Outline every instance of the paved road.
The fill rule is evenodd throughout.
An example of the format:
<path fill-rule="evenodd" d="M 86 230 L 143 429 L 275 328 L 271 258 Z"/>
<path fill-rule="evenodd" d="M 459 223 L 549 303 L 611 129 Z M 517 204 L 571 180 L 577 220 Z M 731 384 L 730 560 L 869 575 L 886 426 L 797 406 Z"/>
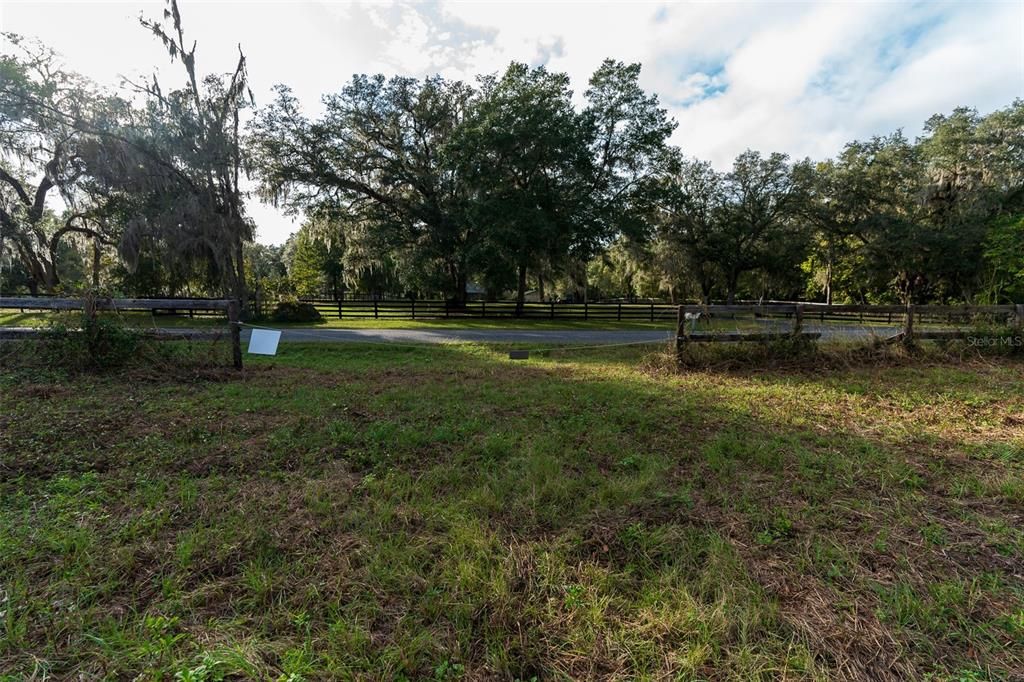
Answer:
<path fill-rule="evenodd" d="M 626 343 L 650 343 L 667 342 L 674 338 L 674 330 L 563 330 L 541 329 L 536 330 L 514 329 L 282 329 L 282 342 L 349 342 L 406 344 L 467 342 L 488 343 L 511 343 L 547 345 L 554 344 L 571 344 L 578 345 Z M 883 338 L 894 335 L 901 330 L 897 327 L 871 327 L 851 325 L 823 325 L 805 324 L 805 331 L 821 333 L 824 340 L 865 340 L 874 335 Z M 787 331 L 790 327 L 786 324 L 764 325 L 771 331 Z M 243 339 L 248 339 L 248 330 L 243 330 Z"/>
<path fill-rule="evenodd" d="M 290 328 L 282 330 L 282 342 L 334 342 L 412 344 L 465 342 L 535 344 L 539 346 L 572 344 L 577 345 L 630 344 L 669 342 L 674 336 L 674 330 L 627 330 L 479 329 L 329 329 Z M 895 335 L 901 330 L 897 327 L 805 324 L 805 331 L 821 333 L 824 340 L 867 340 L 873 335 L 883 338 Z M 34 333 L 30 328 L 1 327 L 0 338 L 13 338 Z M 765 321 L 765 331 L 786 331 L 791 328 L 785 321 L 775 324 Z M 197 330 L 166 328 L 167 333 L 211 332 L 210 328 Z M 242 337 L 247 343 L 250 332 L 249 328 L 243 328 Z"/>
<path fill-rule="evenodd" d="M 390 343 L 403 344 L 470 342 L 484 343 L 584 344 L 667 342 L 675 336 L 672 330 L 571 330 L 477 329 L 283 329 L 281 341 Z M 248 330 L 243 330 L 243 339 L 248 339 Z"/>

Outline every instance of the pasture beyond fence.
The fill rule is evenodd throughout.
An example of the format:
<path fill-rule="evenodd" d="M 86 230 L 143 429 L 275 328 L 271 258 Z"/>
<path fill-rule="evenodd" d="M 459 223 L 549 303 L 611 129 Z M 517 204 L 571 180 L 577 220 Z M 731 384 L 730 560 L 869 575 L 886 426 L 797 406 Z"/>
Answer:
<path fill-rule="evenodd" d="M 771 303 L 752 305 L 682 305 L 677 307 L 676 352 L 681 356 L 688 343 L 763 342 L 797 338 L 818 340 L 829 327 L 820 326 L 811 332 L 807 327 L 809 321 L 863 324 L 883 324 L 891 333 L 894 322 L 899 327 L 897 332 L 874 337 L 882 343 L 912 343 L 916 340 L 948 340 L 968 338 L 977 332 L 971 327 L 980 319 L 1010 326 L 1018 330 L 1024 329 L 1024 304 L 985 305 L 841 305 L 810 303 Z M 765 331 L 695 331 L 698 321 L 703 318 L 733 318 L 744 315 L 753 316 L 757 321 L 772 322 Z"/>
<path fill-rule="evenodd" d="M 240 306 L 237 300 L 223 299 L 151 299 L 107 298 L 97 297 L 88 301 L 82 299 L 51 297 L 0 297 L 0 309 L 66 311 L 86 311 L 87 304 L 96 310 L 127 311 L 182 311 L 188 314 L 213 312 L 226 315 L 230 328 L 233 366 L 238 369 L 242 368 L 240 329 Z M 159 340 L 170 340 L 208 338 L 219 337 L 219 332 L 189 331 L 155 329 L 146 331 L 147 336 Z M 32 330 L 9 330 L 8 338 L 28 338 Z"/>
<path fill-rule="evenodd" d="M 688 343 L 759 342 L 797 338 L 815 340 L 844 327 L 825 324 L 836 322 L 862 326 L 875 341 L 886 343 L 970 338 L 981 320 L 992 326 L 1012 327 L 1024 334 L 1024 304 L 984 305 L 845 305 L 775 302 L 760 304 L 713 305 L 641 303 L 550 303 L 526 302 L 518 312 L 515 301 L 457 303 L 406 299 L 384 300 L 346 300 L 306 299 L 326 317 L 389 320 L 416 319 L 480 319 L 573 320 L 653 322 L 676 320 L 676 350 L 681 356 Z M 242 368 L 239 301 L 227 299 L 128 299 L 97 298 L 88 300 L 52 297 L 0 297 L 0 309 L 64 311 L 92 309 L 98 310 L 141 311 L 195 315 L 209 314 L 226 315 L 229 324 L 234 367 Z M 186 330 L 156 329 L 146 331 L 151 337 L 163 340 L 217 336 L 221 333 Z M 6 329 L 6 338 L 29 338 L 37 334 L 31 329 Z M 728 329 L 728 322 L 743 319 L 754 321 L 754 329 Z M 698 322 L 711 321 L 698 329 Z"/>

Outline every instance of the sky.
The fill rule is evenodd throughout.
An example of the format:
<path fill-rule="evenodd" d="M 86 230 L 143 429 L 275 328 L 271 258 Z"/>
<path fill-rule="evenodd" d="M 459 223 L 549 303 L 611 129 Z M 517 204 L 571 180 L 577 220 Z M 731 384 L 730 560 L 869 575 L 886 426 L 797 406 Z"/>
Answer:
<path fill-rule="evenodd" d="M 686 155 L 710 160 L 718 169 L 727 169 L 736 155 L 748 148 L 822 160 L 837 153 L 846 142 L 901 129 L 915 137 L 928 117 L 966 104 L 986 113 L 1024 96 L 1024 0 L 997 2 L 685 2 L 321 2 L 180 0 L 186 34 L 198 41 L 197 60 L 202 71 L 231 71 L 240 45 L 245 52 L 257 105 L 269 104 L 274 83 L 288 83 L 310 116 L 319 112 L 321 95 L 338 91 L 356 72 L 423 76 L 435 73 L 471 82 L 516 60 L 568 73 L 579 98 L 591 74 L 605 57 L 643 64 L 641 84 L 656 95 L 679 124 L 672 140 Z M 70 67 L 104 85 L 116 87 L 123 77 L 178 74 L 158 42 L 138 25 L 139 14 L 159 19 L 164 1 L 138 2 L 0 0 L 0 30 L 38 37 L 62 54 Z M 252 198 L 247 204 L 262 243 L 282 243 L 298 223 Z"/>

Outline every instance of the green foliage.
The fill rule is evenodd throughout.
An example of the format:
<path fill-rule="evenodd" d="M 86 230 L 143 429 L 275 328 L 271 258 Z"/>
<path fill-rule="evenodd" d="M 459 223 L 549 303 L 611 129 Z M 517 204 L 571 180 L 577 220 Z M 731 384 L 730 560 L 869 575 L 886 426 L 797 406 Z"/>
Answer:
<path fill-rule="evenodd" d="M 0 234 L 6 249 L 2 288 L 54 292 L 102 282 L 128 294 L 223 293 L 245 300 L 250 275 L 259 299 L 350 291 L 466 300 L 470 284 L 482 284 L 491 298 L 515 291 L 521 301 L 532 283 L 548 297 L 793 298 L 804 296 L 842 302 L 1001 302 L 1024 298 L 1021 226 L 1024 202 L 1024 100 L 986 114 L 964 106 L 929 118 L 916 141 L 899 132 L 850 142 L 833 158 L 817 163 L 748 149 L 723 171 L 696 160 L 684 162 L 669 140 L 677 126 L 655 96 L 640 87 L 641 65 L 604 59 L 577 100 L 567 74 L 515 62 L 470 84 L 434 76 L 421 79 L 361 74 L 327 97 L 320 118 L 307 119 L 287 85 L 278 86 L 276 100 L 251 117 L 248 137 L 242 135 L 243 110 L 253 105 L 244 54 L 228 74 L 201 74 L 194 45 L 187 42 L 177 0 L 168 0 L 162 20 L 141 19 L 182 71 L 181 87 L 165 93 L 159 82 L 127 83 L 130 97 L 112 97 L 64 67 L 56 53 L 37 42 L 6 33 L 0 67 Z M 255 247 L 239 178 L 250 167 L 258 175 L 260 196 L 308 219 L 284 248 Z M 58 215 L 46 207 L 58 192 L 68 208 Z"/>
<path fill-rule="evenodd" d="M 282 201 L 290 210 L 330 216 L 344 229 L 344 267 L 355 279 L 389 270 L 394 263 L 401 263 L 402 282 L 409 287 L 437 291 L 462 299 L 476 243 L 475 228 L 466 215 L 469 189 L 454 168 L 448 150 L 452 135 L 463 119 L 473 91 L 468 85 L 435 77 L 420 81 L 408 77 L 355 76 L 341 91 L 326 98 L 326 111 L 320 120 L 310 121 L 300 113 L 296 99 L 287 88 L 279 85 L 277 101 L 261 111 L 252 124 L 253 154 L 260 172 L 263 193 Z"/>
<path fill-rule="evenodd" d="M 566 75 L 513 63 L 503 74 L 482 77 L 478 89 L 437 77 L 421 80 L 358 75 L 341 92 L 326 99 L 326 114 L 316 122 L 304 118 L 291 91 L 280 86 L 277 100 L 252 122 L 253 149 L 265 194 L 285 203 L 289 210 L 331 215 L 343 232 L 343 263 L 348 284 L 372 290 L 438 292 L 461 301 L 471 278 L 485 283 L 490 293 L 525 289 L 526 269 L 548 280 L 586 262 L 621 230 L 641 238 L 662 186 L 657 182 L 676 155 L 666 144 L 675 124 L 638 85 L 640 67 L 606 60 L 591 80 L 584 112 L 575 111 Z M 307 290 L 315 285 L 322 256 L 311 252 L 297 270 L 297 286 Z"/>
<path fill-rule="evenodd" d="M 530 68 L 524 64 L 512 63 L 501 77 L 484 79 L 478 101 L 454 141 L 462 172 L 480 196 L 473 209 L 478 221 L 489 226 L 483 238 L 489 252 L 504 255 L 516 273 L 517 300 L 524 300 L 527 268 L 536 268 L 543 261 L 579 250 L 589 251 L 588 243 L 597 237 L 594 223 L 589 219 L 587 183 L 591 167 L 583 126 L 572 105 L 568 76 L 550 72 L 543 67 Z"/>
<path fill-rule="evenodd" d="M 295 323 L 318 322 L 323 320 L 321 315 L 313 304 L 286 300 L 278 303 L 271 314 L 270 319 L 275 322 L 290 322 Z"/>
<path fill-rule="evenodd" d="M 239 183 L 242 167 L 241 112 L 252 103 L 245 57 L 241 50 L 233 71 L 203 75 L 198 68 L 195 41 L 188 45 L 177 0 L 167 0 L 161 20 L 140 19 L 141 26 L 161 42 L 171 60 L 180 67 L 181 88 L 164 93 L 157 77 L 145 84 L 130 83 L 134 95 L 145 102 L 142 107 L 129 110 L 94 134 L 90 147 L 92 184 L 113 202 L 115 214 L 124 229 L 117 248 L 129 271 L 134 270 L 146 251 L 183 272 L 199 271 L 201 284 L 214 291 L 231 293 L 238 300 L 248 300 L 243 246 L 254 238 L 254 224 L 246 217 L 244 199 Z"/>
<path fill-rule="evenodd" d="M 142 337 L 138 329 L 128 326 L 122 318 L 115 314 L 102 314 L 90 315 L 78 313 L 54 319 L 43 331 L 42 346 L 48 364 L 74 371 L 81 370 L 103 370 L 121 367 L 134 359 L 142 346 Z"/>
<path fill-rule="evenodd" d="M 991 269 L 990 280 L 988 284 L 990 298 L 997 300 L 1024 301 L 1024 212 L 1002 216 L 991 221 L 984 246 L 984 255 Z"/>
<path fill-rule="evenodd" d="M 306 223 L 291 237 L 287 246 L 288 253 L 287 272 L 291 288 L 301 297 L 312 297 L 328 295 L 338 300 L 343 292 L 343 272 L 342 259 L 344 251 L 344 238 L 341 232 L 328 223 L 311 221 Z"/>
<path fill-rule="evenodd" d="M 73 257 L 78 255 L 68 243 L 75 234 L 105 243 L 112 242 L 119 226 L 110 220 L 112 201 L 93 184 L 89 166 L 95 159 L 91 152 L 95 139 L 94 126 L 115 116 L 122 103 L 118 99 L 101 94 L 96 86 L 78 74 L 67 70 L 57 53 L 37 41 L 8 33 L 0 33 L 0 147 L 0 245 L 13 250 L 26 276 L 26 284 L 33 294 L 41 288 L 55 293 L 63 277 L 76 278 Z M 47 207 L 58 193 L 68 209 L 59 215 Z"/>

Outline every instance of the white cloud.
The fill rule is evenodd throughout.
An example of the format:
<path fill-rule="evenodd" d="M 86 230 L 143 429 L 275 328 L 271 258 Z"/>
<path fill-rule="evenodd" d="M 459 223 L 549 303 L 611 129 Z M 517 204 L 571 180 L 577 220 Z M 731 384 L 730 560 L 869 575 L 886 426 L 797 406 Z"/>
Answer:
<path fill-rule="evenodd" d="M 591 73 L 605 57 L 643 62 L 642 84 L 657 94 L 681 124 L 673 140 L 685 151 L 724 167 L 746 147 L 820 158 L 836 153 L 845 142 L 902 127 L 912 136 L 930 114 L 968 103 L 986 112 L 1024 94 L 1024 3 L 913 4 L 909 3 L 686 3 L 478 2 L 443 0 L 435 4 L 404 2 L 204 2 L 181 0 L 187 29 L 198 41 L 203 68 L 230 70 L 238 42 L 245 48 L 258 103 L 267 103 L 273 83 L 287 82 L 311 112 L 317 112 L 321 94 L 337 91 L 355 72 L 419 75 L 434 73 L 466 80 L 503 69 L 512 59 L 568 72 L 579 98 Z M 156 64 L 164 75 L 174 73 L 158 45 L 136 25 L 139 11 L 158 17 L 162 2 L 49 2 L 0 0 L 0 28 L 38 36 L 64 53 L 71 65 L 99 81 L 114 84 L 118 73 L 149 73 Z M 250 205 L 263 241 L 281 242 L 295 226 L 272 208 Z"/>

